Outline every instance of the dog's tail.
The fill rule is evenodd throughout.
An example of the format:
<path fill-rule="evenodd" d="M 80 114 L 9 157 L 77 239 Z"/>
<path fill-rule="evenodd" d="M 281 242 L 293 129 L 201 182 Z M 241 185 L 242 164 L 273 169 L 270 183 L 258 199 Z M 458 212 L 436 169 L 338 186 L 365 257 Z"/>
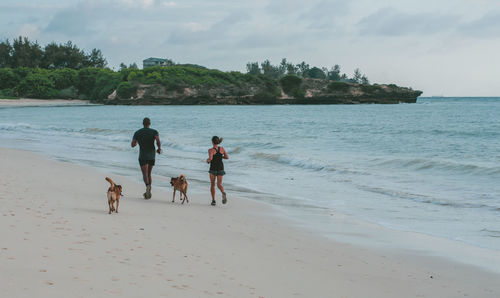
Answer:
<path fill-rule="evenodd" d="M 104 179 L 107 180 L 111 185 L 111 187 L 114 187 L 115 183 L 114 182 L 111 178 L 107 177 Z"/>
<path fill-rule="evenodd" d="M 180 180 L 182 181 L 186 181 L 185 175 L 183 174 L 182 173 L 179 177 Z"/>

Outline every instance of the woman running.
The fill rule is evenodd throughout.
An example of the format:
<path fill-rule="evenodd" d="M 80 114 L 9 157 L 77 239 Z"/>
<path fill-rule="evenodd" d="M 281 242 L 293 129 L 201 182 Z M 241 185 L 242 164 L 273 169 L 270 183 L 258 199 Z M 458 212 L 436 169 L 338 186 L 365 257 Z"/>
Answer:
<path fill-rule="evenodd" d="M 212 140 L 213 147 L 208 150 L 209 158 L 205 161 L 210 164 L 210 168 L 209 172 L 210 174 L 211 188 L 210 188 L 212 199 L 211 205 L 214 206 L 216 205 L 215 196 L 215 182 L 217 179 L 217 186 L 222 194 L 222 203 L 226 205 L 227 199 L 226 194 L 222 185 L 223 175 L 225 175 L 224 167 L 222 159 L 228 159 L 228 155 L 224 148 L 219 145 L 223 139 L 213 135 Z"/>

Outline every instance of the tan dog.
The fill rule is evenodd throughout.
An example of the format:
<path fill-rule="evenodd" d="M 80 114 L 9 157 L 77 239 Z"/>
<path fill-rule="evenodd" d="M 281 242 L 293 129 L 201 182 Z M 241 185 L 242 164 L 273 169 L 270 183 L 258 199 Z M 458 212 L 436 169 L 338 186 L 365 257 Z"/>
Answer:
<path fill-rule="evenodd" d="M 175 198 L 176 191 L 179 190 L 180 194 L 180 198 L 182 201 L 182 205 L 186 200 L 188 204 L 189 203 L 189 199 L 187 198 L 187 194 L 188 184 L 186 178 L 184 174 L 181 174 L 180 176 L 176 178 L 172 177 L 170 182 L 174 189 L 172 202 L 174 202 Z M 183 200 L 182 195 L 184 195 L 184 199 Z"/>
<path fill-rule="evenodd" d="M 107 194 L 109 209 L 109 213 L 107 214 L 111 214 L 114 210 L 117 214 L 118 212 L 119 200 L 122 195 L 122 186 L 120 185 L 116 185 L 113 180 L 106 176 L 105 180 L 107 180 L 111 185 L 108 189 Z M 114 204 L 116 201 L 116 208 L 115 210 Z"/>

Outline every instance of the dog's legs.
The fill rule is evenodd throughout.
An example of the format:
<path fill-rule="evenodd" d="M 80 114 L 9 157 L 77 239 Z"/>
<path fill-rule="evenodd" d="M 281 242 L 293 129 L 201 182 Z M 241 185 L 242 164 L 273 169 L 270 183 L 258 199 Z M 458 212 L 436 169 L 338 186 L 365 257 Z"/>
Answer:
<path fill-rule="evenodd" d="M 175 198 L 176 191 L 174 187 L 173 197 L 172 202 L 174 202 Z"/>
<path fill-rule="evenodd" d="M 116 200 L 116 211 L 114 212 L 118 213 L 119 200 Z"/>
<path fill-rule="evenodd" d="M 184 197 L 183 204 L 185 200 L 188 204 L 189 202 L 189 200 L 186 193 L 184 193 Z"/>
<path fill-rule="evenodd" d="M 112 210 L 111 203 L 109 200 L 108 203 L 109 210 L 108 214 L 111 214 Z"/>

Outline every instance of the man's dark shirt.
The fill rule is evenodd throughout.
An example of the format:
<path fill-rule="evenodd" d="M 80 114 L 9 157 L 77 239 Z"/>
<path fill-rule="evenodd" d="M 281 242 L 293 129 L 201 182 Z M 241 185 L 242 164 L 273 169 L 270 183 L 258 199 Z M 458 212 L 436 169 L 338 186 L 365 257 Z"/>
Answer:
<path fill-rule="evenodd" d="M 155 160 L 155 147 L 154 143 L 155 139 L 159 132 L 154 129 L 148 128 L 142 128 L 135 132 L 133 138 L 135 140 L 139 143 L 140 148 L 139 159 L 142 160 Z"/>

